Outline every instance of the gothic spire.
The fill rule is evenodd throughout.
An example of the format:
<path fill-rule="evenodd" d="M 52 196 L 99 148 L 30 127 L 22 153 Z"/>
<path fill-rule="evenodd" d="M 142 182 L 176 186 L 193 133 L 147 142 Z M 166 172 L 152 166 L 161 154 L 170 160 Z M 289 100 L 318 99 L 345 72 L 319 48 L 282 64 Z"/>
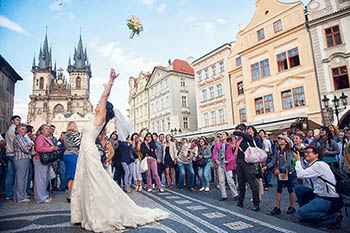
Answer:
<path fill-rule="evenodd" d="M 42 47 L 42 49 L 40 45 L 39 62 L 39 64 L 38 65 L 40 69 L 49 69 L 47 68 L 52 67 L 51 58 L 51 48 L 49 52 L 47 34 L 47 30 L 46 32 L 44 42 Z"/>
<path fill-rule="evenodd" d="M 68 68 L 68 69 L 72 66 L 71 63 L 71 59 L 69 55 Z"/>
<path fill-rule="evenodd" d="M 35 68 L 36 64 L 35 59 L 35 55 L 34 53 L 33 61 L 32 68 Z"/>
<path fill-rule="evenodd" d="M 74 49 L 73 62 L 73 67 L 78 69 L 82 69 L 88 66 L 87 59 L 87 52 L 86 47 L 84 51 L 81 33 L 80 34 L 77 47 Z"/>

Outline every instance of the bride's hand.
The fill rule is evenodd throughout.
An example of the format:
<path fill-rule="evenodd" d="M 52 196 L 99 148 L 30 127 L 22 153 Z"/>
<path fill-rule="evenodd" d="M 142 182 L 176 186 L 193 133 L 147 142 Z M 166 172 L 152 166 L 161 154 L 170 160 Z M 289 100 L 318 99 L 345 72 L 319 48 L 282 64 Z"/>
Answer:
<path fill-rule="evenodd" d="M 110 78 L 109 82 L 113 85 L 114 81 L 119 75 L 119 72 L 117 75 L 114 69 L 112 67 L 110 74 Z"/>

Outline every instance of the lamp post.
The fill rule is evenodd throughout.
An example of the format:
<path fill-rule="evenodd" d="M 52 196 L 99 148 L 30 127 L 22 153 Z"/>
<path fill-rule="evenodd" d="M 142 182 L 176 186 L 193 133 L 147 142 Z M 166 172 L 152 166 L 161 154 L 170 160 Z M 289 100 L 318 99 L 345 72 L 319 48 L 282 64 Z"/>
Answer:
<path fill-rule="evenodd" d="M 324 97 L 322 100 L 327 111 L 328 112 L 333 116 L 334 112 L 336 114 L 338 126 L 339 124 L 339 113 L 346 109 L 347 104 L 347 100 L 348 96 L 346 96 L 343 92 L 340 97 L 334 96 L 333 100 L 331 100 L 333 102 L 334 108 L 329 106 L 329 99 L 325 94 Z M 340 106 L 339 101 L 341 101 L 342 106 Z"/>

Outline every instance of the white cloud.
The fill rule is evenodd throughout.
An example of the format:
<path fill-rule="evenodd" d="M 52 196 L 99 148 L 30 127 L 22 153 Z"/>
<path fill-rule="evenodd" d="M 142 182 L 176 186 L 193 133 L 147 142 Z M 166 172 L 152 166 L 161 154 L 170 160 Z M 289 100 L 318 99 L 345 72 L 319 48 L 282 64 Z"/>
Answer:
<path fill-rule="evenodd" d="M 164 3 L 160 5 L 157 10 L 158 10 L 158 12 L 162 13 L 162 11 L 163 13 L 166 8 L 166 3 L 165 5 Z"/>
<path fill-rule="evenodd" d="M 222 18 L 219 18 L 215 21 L 218 22 L 220 24 L 226 24 L 227 21 L 226 20 Z"/>
<path fill-rule="evenodd" d="M 151 5 L 155 3 L 155 0 L 141 0 L 142 3 L 146 5 Z"/>
<path fill-rule="evenodd" d="M 214 36 L 215 26 L 213 23 L 205 23 L 204 25 L 205 31 L 207 34 L 209 39 L 210 39 Z"/>
<path fill-rule="evenodd" d="M 177 3 L 180 7 L 183 7 L 186 1 L 184 0 L 178 0 Z"/>
<path fill-rule="evenodd" d="M 194 16 L 189 16 L 186 18 L 186 22 L 191 23 L 192 23 L 196 22 L 197 18 Z"/>
<path fill-rule="evenodd" d="M 0 15 L 0 26 L 7 28 L 10 30 L 23 34 L 27 35 L 31 35 L 26 31 L 20 26 L 14 22 L 2 15 Z"/>

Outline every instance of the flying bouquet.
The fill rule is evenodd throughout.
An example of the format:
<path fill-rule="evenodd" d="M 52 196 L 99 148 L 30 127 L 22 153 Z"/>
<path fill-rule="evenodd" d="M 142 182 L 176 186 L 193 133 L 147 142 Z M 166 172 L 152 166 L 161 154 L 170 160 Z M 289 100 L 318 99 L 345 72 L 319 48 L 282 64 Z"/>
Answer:
<path fill-rule="evenodd" d="M 143 32 L 143 27 L 141 23 L 140 22 L 139 18 L 138 18 L 134 16 L 130 16 L 127 21 L 128 22 L 127 24 L 128 28 L 132 31 L 130 35 L 130 39 L 134 39 L 133 38 L 135 34 L 139 34 L 142 30 Z"/>

